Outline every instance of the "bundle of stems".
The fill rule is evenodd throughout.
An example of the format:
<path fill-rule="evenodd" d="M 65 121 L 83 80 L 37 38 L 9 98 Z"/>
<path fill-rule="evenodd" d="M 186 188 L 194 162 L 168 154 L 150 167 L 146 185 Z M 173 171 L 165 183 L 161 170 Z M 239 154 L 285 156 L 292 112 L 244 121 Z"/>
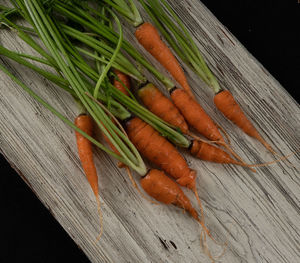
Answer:
<path fill-rule="evenodd" d="M 64 46 L 64 41 L 63 37 L 55 23 L 44 8 L 43 4 L 39 1 L 16 1 L 24 16 L 31 24 L 38 34 L 40 38 L 64 77 L 67 81 L 79 100 L 94 120 L 102 132 L 110 141 L 118 151 L 119 155 L 116 154 L 99 143 L 95 144 L 99 147 L 115 157 L 123 163 L 131 167 L 142 175 L 146 173 L 146 167 L 139 153 L 128 138 L 111 120 L 104 110 L 89 96 L 86 94 L 91 94 L 90 90 L 76 68 L 73 61 L 71 59 L 71 54 Z M 47 107 L 49 109 L 62 119 L 60 114 L 55 111 L 48 104 Z M 25 86 L 19 82 L 18 83 L 21 87 L 25 88 Z M 83 135 L 89 139 L 92 139 L 84 134 Z M 28 94 L 34 95 L 33 91 Z M 33 97 L 37 99 L 36 93 Z M 16 81 L 16 77 L 11 79 Z M 26 92 L 30 91 L 27 87 Z M 91 141 L 95 143 L 95 139 Z M 6 74 L 8 72 L 4 70 Z"/>
<path fill-rule="evenodd" d="M 122 29 L 117 17 L 109 10 L 118 25 L 119 33 L 114 35 L 119 37 L 114 39 L 115 41 L 109 45 L 104 41 L 99 41 L 96 36 L 92 37 L 68 26 L 62 25 L 61 22 L 51 17 L 44 8 L 42 1 L 22 1 L 18 0 L 14 9 L 5 8 L 5 12 L 21 13 L 24 18 L 32 25 L 33 29 L 19 26 L 12 22 L 7 15 L 1 13 L 1 22 L 15 30 L 20 37 L 22 39 L 40 54 L 42 58 L 26 54 L 19 53 L 11 51 L 3 47 L 0 47 L 0 54 L 16 61 L 32 69 L 51 81 L 71 94 L 82 103 L 104 134 L 110 139 L 112 143 L 120 153 L 120 157 L 98 142 L 93 139 L 92 142 L 125 164 L 131 167 L 141 174 L 145 174 L 146 170 L 143 162 L 138 152 L 128 139 L 110 119 L 96 101 L 91 98 L 93 96 L 106 104 L 113 115 L 120 119 L 126 119 L 132 115 L 124 107 L 124 106 L 136 115 L 143 119 L 155 128 L 162 134 L 177 144 L 184 147 L 188 147 L 189 141 L 182 135 L 156 116 L 137 103 L 135 99 L 124 96 L 107 81 L 107 74 L 111 66 L 122 71 L 131 76 L 140 82 L 145 82 L 145 78 L 127 58 L 122 55 L 119 51 L 122 44 Z M 104 70 L 101 75 L 89 65 L 79 53 L 87 55 L 104 64 Z M 92 49 L 97 51 L 97 54 L 91 52 L 84 48 L 73 45 L 66 34 L 82 37 L 81 41 L 89 39 L 84 43 Z M 44 70 L 25 59 L 33 60 L 52 67 L 57 71 L 57 74 Z M 46 49 L 42 48 L 26 31 L 33 32 L 41 38 Z M 44 102 L 42 103 L 59 117 L 62 118 L 62 115 L 58 113 L 48 104 Z M 10 74 L 10 77 L 24 88 L 24 84 Z M 114 44 L 118 45 L 116 49 L 110 46 Z M 9 72 L 2 67 L 1 68 L 7 74 Z M 106 27 L 110 29 L 110 32 L 114 32 L 111 27 Z M 70 126 L 71 122 L 65 122 Z M 93 84 L 97 83 L 95 89 Z M 88 139 L 92 139 L 84 134 Z M 31 90 L 27 87 L 26 91 Z M 36 93 L 33 97 L 37 98 Z"/>

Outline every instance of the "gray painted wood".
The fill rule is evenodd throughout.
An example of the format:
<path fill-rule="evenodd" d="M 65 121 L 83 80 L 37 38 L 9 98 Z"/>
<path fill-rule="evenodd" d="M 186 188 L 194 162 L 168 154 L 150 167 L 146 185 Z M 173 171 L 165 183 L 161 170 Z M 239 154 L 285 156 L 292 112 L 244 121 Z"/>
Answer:
<path fill-rule="evenodd" d="M 0 71 L 0 148 L 2 153 L 39 198 L 92 262 L 209 262 L 208 258 L 201 252 L 199 237 L 200 230 L 197 224 L 179 209 L 162 205 L 153 205 L 140 197 L 131 185 L 125 173 L 116 167 L 116 162 L 100 151 L 95 151 L 95 158 L 99 175 L 100 190 L 104 217 L 104 233 L 100 242 L 94 242 L 98 231 L 98 220 L 95 203 L 92 192 L 84 176 L 77 156 L 74 132 L 31 98 L 5 75 Z M 221 261 L 226 262 L 299 262 L 299 235 L 300 231 L 299 202 L 300 197 L 299 184 L 299 154 L 294 155 L 287 161 L 259 169 L 255 174 L 246 169 L 229 165 L 225 166 L 200 161 L 183 152 L 192 167 L 198 171 L 198 191 L 203 202 L 208 226 L 218 241 L 228 241 L 228 249 Z M 169 1 L 191 31 L 206 59 L 223 86 L 231 91 L 261 133 L 271 144 L 277 152 L 283 155 L 299 149 L 300 112 L 299 106 L 286 91 L 212 14 L 197 0 Z M 217 112 L 212 102 L 213 94 L 189 69 L 185 68 L 191 85 L 199 101 L 211 116 L 228 131 L 234 148 L 245 159 L 250 163 L 270 161 L 274 159 L 260 144 L 242 133 Z M 1 62 L 33 89 L 72 121 L 78 112 L 71 97 L 30 71 L 1 57 Z M 32 51 L 13 34 L 5 30 L 1 30 L 0 41 L 11 49 L 26 52 Z M 127 32 L 128 39 L 138 47 L 130 34 L 131 28 Z M 195 204 L 194 198 L 189 192 L 185 191 Z M 151 57 L 146 56 L 159 67 Z"/>

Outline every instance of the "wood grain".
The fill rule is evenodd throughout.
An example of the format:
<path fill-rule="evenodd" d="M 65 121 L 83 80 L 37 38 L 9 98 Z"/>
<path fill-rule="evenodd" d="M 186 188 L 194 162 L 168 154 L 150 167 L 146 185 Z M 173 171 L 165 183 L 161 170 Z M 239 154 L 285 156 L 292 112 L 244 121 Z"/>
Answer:
<path fill-rule="evenodd" d="M 95 151 L 104 217 L 104 234 L 100 242 L 96 242 L 98 227 L 97 211 L 92 192 L 84 176 L 77 156 L 74 132 L 31 98 L 5 75 L 0 71 L 0 148 L 2 153 L 92 262 L 210 262 L 201 251 L 199 237 L 200 231 L 198 225 L 179 209 L 162 205 L 155 206 L 141 198 L 132 187 L 125 173 L 117 168 L 113 159 L 99 151 Z M 299 174 L 299 152 L 286 161 L 257 170 L 255 174 L 241 167 L 225 166 L 199 161 L 187 154 L 183 153 L 193 168 L 198 171 L 198 187 L 200 196 L 203 201 L 206 214 L 206 221 L 214 236 L 221 242 L 228 241 L 228 249 L 221 261 L 226 262 L 299 262 L 300 219 L 299 214 L 300 185 Z M 214 16 L 198 0 L 168 1 L 191 32 L 208 63 L 224 88 L 230 89 L 238 101 L 264 137 L 268 140 L 277 152 L 282 155 L 299 150 L 300 113 L 299 106 L 286 91 Z M 215 108 L 212 102 L 213 94 L 189 69 L 185 67 L 191 85 L 199 101 L 207 111 L 230 135 L 234 149 L 246 160 L 251 163 L 270 161 L 274 159 L 259 143 L 248 137 L 226 120 Z M 29 70 L 1 57 L 1 62 L 8 66 L 10 70 L 72 121 L 77 113 L 76 106 L 71 97 Z M 11 49 L 31 53 L 30 49 L 12 33 L 6 30 L 1 30 L 0 38 L 1 44 Z M 126 37 L 144 53 L 132 37 L 133 29 L 126 24 Z M 149 55 L 145 54 L 161 71 L 165 72 Z M 185 191 L 190 198 L 196 203 L 192 195 Z M 152 81 L 153 77 L 146 73 Z"/>

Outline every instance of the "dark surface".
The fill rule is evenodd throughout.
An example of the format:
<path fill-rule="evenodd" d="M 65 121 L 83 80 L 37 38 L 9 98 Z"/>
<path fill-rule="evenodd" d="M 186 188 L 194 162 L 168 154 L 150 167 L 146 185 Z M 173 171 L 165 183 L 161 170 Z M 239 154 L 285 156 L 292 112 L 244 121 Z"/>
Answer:
<path fill-rule="evenodd" d="M 203 2 L 215 15 L 270 72 L 289 92 L 299 102 L 296 94 L 300 86 L 300 41 L 299 37 L 300 23 L 300 4 L 295 0 L 288 1 L 284 0 L 262 0 L 258 1 L 250 0 L 229 0 L 225 1 L 213 0 L 203 0 Z M 1 225 L 1 240 L 5 242 L 1 245 L 0 256 L 0 262 L 70 262 L 88 262 L 87 258 L 37 198 L 30 189 L 14 171 L 1 155 L 0 157 L 1 170 L 0 183 Z"/>

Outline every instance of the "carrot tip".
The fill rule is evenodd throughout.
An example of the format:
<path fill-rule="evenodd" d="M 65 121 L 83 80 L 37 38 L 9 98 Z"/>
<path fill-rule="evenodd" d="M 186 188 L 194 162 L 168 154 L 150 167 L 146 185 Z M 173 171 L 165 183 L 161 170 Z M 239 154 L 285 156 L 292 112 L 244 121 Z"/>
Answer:
<path fill-rule="evenodd" d="M 252 168 L 252 166 L 244 162 L 240 156 L 235 152 L 233 150 L 228 144 L 224 143 L 220 143 L 220 145 L 221 145 L 227 149 L 238 161 L 232 163 L 234 164 L 249 168 L 251 171 L 255 173 L 256 171 L 256 170 Z"/>
<path fill-rule="evenodd" d="M 257 139 L 265 148 L 273 154 L 276 155 L 277 155 L 279 154 L 275 151 L 273 149 L 260 135 Z"/>

